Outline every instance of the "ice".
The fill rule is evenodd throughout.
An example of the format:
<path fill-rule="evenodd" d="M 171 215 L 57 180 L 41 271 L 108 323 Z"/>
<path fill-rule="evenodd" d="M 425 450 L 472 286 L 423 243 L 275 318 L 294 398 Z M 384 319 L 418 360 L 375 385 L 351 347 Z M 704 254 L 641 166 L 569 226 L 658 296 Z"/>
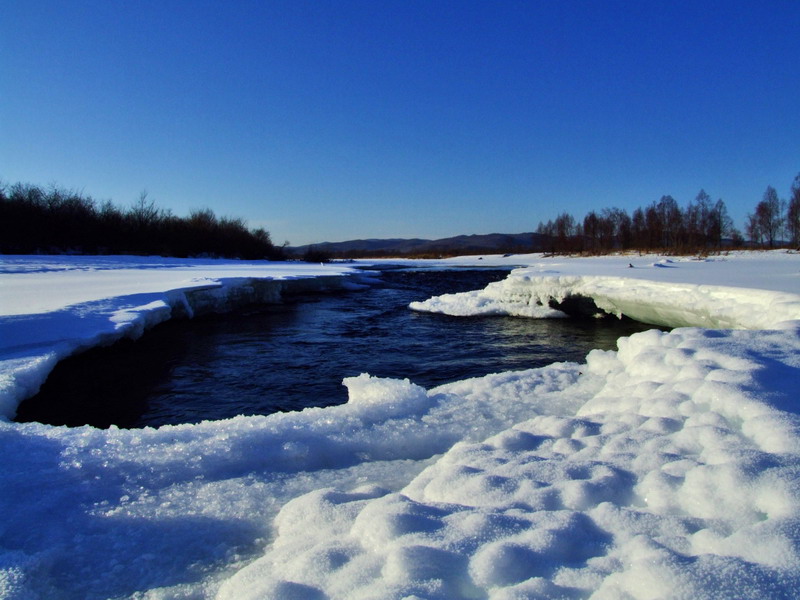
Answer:
<path fill-rule="evenodd" d="M 0 421 L 0 598 L 277 599 L 745 598 L 792 598 L 800 596 L 800 422 L 797 400 L 800 368 L 800 264 L 798 255 L 758 252 L 702 261 L 640 257 L 600 258 L 484 257 L 480 264 L 513 264 L 521 267 L 490 292 L 501 305 L 513 289 L 515 302 L 593 293 L 598 307 L 625 312 L 638 301 L 642 314 L 707 316 L 700 327 L 644 332 L 619 340 L 617 351 L 592 351 L 584 361 L 466 380 L 427 390 L 407 380 L 387 380 L 365 374 L 346 379 L 349 400 L 345 405 L 285 414 L 137 430 L 56 427 Z M 125 335 L 139 335 L 155 321 L 278 293 L 257 281 L 298 281 L 331 287 L 330 277 L 361 286 L 346 266 L 304 266 L 151 259 L 34 257 L 2 259 L 1 382 L 7 415 L 63 355 Z M 423 264 L 452 269 L 476 258 Z"/>
<path fill-rule="evenodd" d="M 454 316 L 471 316 L 504 315 L 534 318 L 562 318 L 567 316 L 564 312 L 548 307 L 546 298 L 542 301 L 529 293 L 515 293 L 505 281 L 488 285 L 484 290 L 464 292 L 439 296 L 420 302 L 412 302 L 409 307 L 417 311 L 439 313 Z"/>
<path fill-rule="evenodd" d="M 12 418 L 20 401 L 36 393 L 57 361 L 88 348 L 108 344 L 125 337 L 137 339 L 147 329 L 170 318 L 213 312 L 224 312 L 249 303 L 279 302 L 284 294 L 302 291 L 361 287 L 368 278 L 345 266 L 190 259 L 170 259 L 158 257 L 32 257 L 3 257 L 0 263 L 0 417 Z"/>
<path fill-rule="evenodd" d="M 490 284 L 483 290 L 443 295 L 409 305 L 414 310 L 443 313 L 455 316 L 498 314 L 541 318 L 564 317 L 563 312 L 550 308 L 552 303 L 559 303 L 570 297 L 591 298 L 600 311 L 619 316 L 624 315 L 645 323 L 674 327 L 681 326 L 764 329 L 780 327 L 781 322 L 796 319 L 800 289 L 800 274 L 797 270 L 798 255 L 784 254 L 771 255 L 759 262 L 751 257 L 727 257 L 697 261 L 672 259 L 647 263 L 631 268 L 624 260 L 596 259 L 573 259 L 572 263 L 556 262 L 539 264 L 517 269 L 505 280 Z M 754 288 L 754 282 L 765 285 L 763 289 Z"/>

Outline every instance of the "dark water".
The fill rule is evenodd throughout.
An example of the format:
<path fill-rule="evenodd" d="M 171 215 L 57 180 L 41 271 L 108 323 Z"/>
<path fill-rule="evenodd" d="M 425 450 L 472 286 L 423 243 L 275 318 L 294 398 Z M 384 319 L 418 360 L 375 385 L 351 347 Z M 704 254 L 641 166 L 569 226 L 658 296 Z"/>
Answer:
<path fill-rule="evenodd" d="M 110 348 L 96 349 L 59 363 L 38 395 L 20 405 L 17 420 L 52 424 L 136 427 L 198 422 L 244 415 L 262 414 L 343 403 L 348 398 L 341 379 L 367 372 L 375 376 L 407 378 L 425 387 L 500 371 L 525 369 L 562 361 L 581 361 L 592 348 L 614 349 L 618 338 L 650 327 L 635 322 L 610 319 L 563 319 L 541 320 L 506 317 L 456 317 L 414 312 L 407 308 L 409 302 L 444 293 L 479 289 L 506 276 L 506 271 L 482 270 L 412 272 L 399 270 L 384 272 L 382 285 L 360 292 L 307 295 L 283 304 L 211 318 L 169 322 L 153 329 L 136 342 L 121 342 Z"/>

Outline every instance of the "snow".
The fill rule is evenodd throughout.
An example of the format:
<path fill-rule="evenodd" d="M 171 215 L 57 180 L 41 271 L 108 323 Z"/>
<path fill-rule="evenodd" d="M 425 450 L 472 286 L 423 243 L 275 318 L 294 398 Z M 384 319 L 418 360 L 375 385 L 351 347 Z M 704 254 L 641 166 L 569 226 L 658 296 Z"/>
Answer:
<path fill-rule="evenodd" d="M 800 596 L 800 417 L 796 399 L 800 368 L 800 256 L 777 252 L 732 255 L 703 261 L 639 257 L 568 259 L 537 256 L 487 257 L 420 263 L 428 267 L 455 268 L 472 264 L 521 266 L 507 279 L 483 291 L 428 301 L 426 307 L 458 306 L 463 314 L 486 309 L 507 313 L 577 294 L 592 296 L 599 308 L 661 320 L 682 319 L 696 325 L 667 332 L 653 330 L 620 339 L 617 351 L 592 351 L 583 364 L 566 363 L 466 380 L 427 390 L 409 381 L 360 376 L 346 379 L 349 403 L 323 409 L 140 430 L 53 427 L 0 420 L 0 598 L 262 599 L 673 598 L 792 598 Z M 3 258 L 0 270 L 0 353 L 6 416 L 60 356 L 125 335 L 138 335 L 155 321 L 259 298 L 278 300 L 274 286 L 253 282 L 320 281 L 322 286 L 363 283 L 346 265 L 306 266 L 262 263 L 83 257 Z"/>
<path fill-rule="evenodd" d="M 559 302 L 575 296 L 592 298 L 598 308 L 607 313 L 627 316 L 653 325 L 763 329 L 779 327 L 781 322 L 796 319 L 800 289 L 800 255 L 783 253 L 740 255 L 702 259 L 663 259 L 623 257 L 576 259 L 559 259 L 538 262 L 516 270 L 506 280 L 491 284 L 484 290 L 445 295 L 412 304 L 411 309 L 460 316 L 495 314 L 544 318 L 566 316 L 549 306 L 551 301 Z"/>
<path fill-rule="evenodd" d="M 0 416 L 12 417 L 20 401 L 35 394 L 57 362 L 81 350 L 111 343 L 125 337 L 138 338 L 148 328 L 175 316 L 189 316 L 210 312 L 223 312 L 235 306 L 255 302 L 279 302 L 283 294 L 311 289 L 356 288 L 367 278 L 344 266 L 187 259 L 167 259 L 159 257 L 66 257 L 12 256 L 0 260 Z"/>

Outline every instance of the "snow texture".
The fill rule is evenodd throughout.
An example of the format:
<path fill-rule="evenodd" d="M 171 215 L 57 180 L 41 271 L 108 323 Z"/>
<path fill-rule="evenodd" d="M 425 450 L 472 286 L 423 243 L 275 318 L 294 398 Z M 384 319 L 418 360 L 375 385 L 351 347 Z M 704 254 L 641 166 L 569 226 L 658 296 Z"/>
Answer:
<path fill-rule="evenodd" d="M 661 259 L 628 263 L 606 259 L 574 259 L 573 263 L 547 262 L 516 270 L 505 280 L 491 284 L 484 290 L 445 295 L 410 304 L 412 309 L 461 316 L 496 314 L 544 318 L 565 316 L 562 312 L 549 307 L 571 297 L 591 298 L 600 311 L 620 316 L 625 315 L 641 322 L 672 327 L 689 326 L 724 328 L 770 329 L 797 318 L 797 294 L 800 289 L 800 275 L 797 271 L 798 255 L 774 255 L 772 262 L 743 257 L 696 260 Z M 766 284 L 764 289 L 753 289 L 754 278 Z M 765 273 L 772 278 L 763 282 Z"/>
<path fill-rule="evenodd" d="M 346 379 L 349 403 L 324 409 L 141 430 L 65 428 L 0 421 L 0 598 L 291 599 L 748 598 L 800 597 L 800 421 L 797 392 L 800 377 L 800 256 L 771 253 L 727 256 L 724 260 L 663 262 L 654 256 L 628 267 L 631 258 L 548 260 L 540 256 L 484 258 L 480 264 L 528 264 L 488 290 L 441 301 L 466 306 L 491 296 L 498 306 L 589 294 L 602 310 L 701 321 L 706 327 L 653 330 L 620 339 L 617 351 L 592 351 L 583 364 L 566 363 L 466 380 L 427 390 L 409 381 L 360 376 Z M 101 274 L 130 270 L 126 260 L 35 258 L 3 263 L 3 358 L 25 346 L 27 335 L 39 337 L 27 359 L 30 373 L 45 369 L 30 357 L 55 361 L 52 348 L 63 343 L 63 354 L 105 339 L 109 321 L 147 325 L 146 316 L 179 306 L 190 275 L 215 281 L 210 291 L 249 286 L 253 278 L 330 275 L 329 266 L 302 273 L 291 266 L 260 266 L 260 275 L 213 263 L 174 267 L 155 260 L 119 288 Z M 59 277 L 73 271 L 85 282 L 58 301 Z M 12 325 L 27 303 L 42 331 Z M 20 290 L 51 289 L 43 307 Z M 20 377 L 14 363 L 5 362 L 2 377 Z M 68 325 L 82 313 L 92 320 L 85 328 Z M 434 264 L 451 269 L 476 258 Z M 156 295 L 121 301 L 137 293 Z"/>

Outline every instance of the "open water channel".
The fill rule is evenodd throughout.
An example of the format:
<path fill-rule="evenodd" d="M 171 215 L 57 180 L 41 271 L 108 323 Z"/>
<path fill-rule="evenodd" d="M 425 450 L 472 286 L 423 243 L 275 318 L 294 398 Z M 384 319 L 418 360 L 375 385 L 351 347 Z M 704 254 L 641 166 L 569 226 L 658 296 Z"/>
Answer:
<path fill-rule="evenodd" d="M 341 379 L 363 373 L 384 377 L 404 378 L 428 388 L 444 383 L 501 371 L 526 369 L 563 361 L 582 361 L 591 348 L 614 349 L 618 338 L 651 327 L 630 320 L 581 318 L 539 320 L 496 316 L 467 318 L 415 312 L 407 308 L 410 302 L 445 293 L 479 289 L 508 275 L 506 270 L 478 269 L 435 271 L 397 269 L 382 272 L 383 283 L 362 291 L 315 294 L 291 298 L 284 304 L 259 307 L 218 316 L 170 322 L 157 326 L 135 342 L 127 341 L 81 354 L 59 363 L 37 396 L 21 403 L 16 420 L 75 426 L 80 425 L 138 427 L 188 423 L 346 403 L 346 392 Z"/>

